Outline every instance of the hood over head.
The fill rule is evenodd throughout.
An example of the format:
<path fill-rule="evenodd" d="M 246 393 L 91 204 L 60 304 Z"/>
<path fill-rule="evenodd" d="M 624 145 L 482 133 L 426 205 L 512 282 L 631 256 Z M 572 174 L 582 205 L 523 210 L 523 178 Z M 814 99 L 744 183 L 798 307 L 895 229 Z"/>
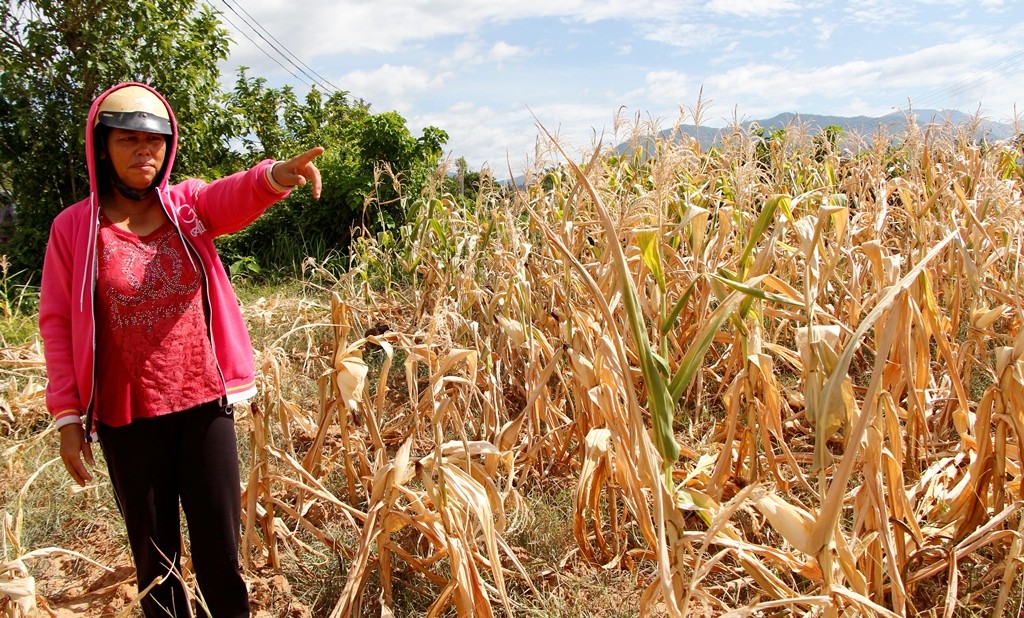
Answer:
<path fill-rule="evenodd" d="M 173 110 L 162 95 L 150 86 L 135 82 L 125 82 L 111 87 L 94 100 L 87 119 L 85 145 L 91 195 L 98 208 L 100 192 L 111 185 L 106 176 L 108 172 L 98 157 L 101 144 L 97 142 L 97 135 L 113 128 L 144 131 L 165 135 L 167 143 L 164 165 L 153 186 L 159 192 L 167 186 L 176 153 L 178 132 Z"/>

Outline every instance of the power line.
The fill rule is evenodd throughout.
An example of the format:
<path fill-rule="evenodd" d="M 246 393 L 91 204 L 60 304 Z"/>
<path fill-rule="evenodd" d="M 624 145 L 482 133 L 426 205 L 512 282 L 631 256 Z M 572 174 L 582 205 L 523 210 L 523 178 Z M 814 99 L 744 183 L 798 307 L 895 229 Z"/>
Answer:
<path fill-rule="evenodd" d="M 262 45 L 254 39 L 227 16 L 225 12 L 219 11 L 222 17 L 265 55 L 298 80 L 307 86 L 317 85 L 330 93 L 339 90 L 319 75 L 315 76 L 309 72 L 313 71 L 301 61 L 296 62 L 297 56 L 288 50 L 267 31 L 267 35 L 277 43 L 269 41 L 253 24 L 254 19 L 236 4 L 232 4 L 225 0 L 219 0 L 222 4 L 282 59 L 293 68 L 288 68 L 280 59 L 272 54 Z M 297 71 L 305 77 L 300 77 L 296 72 Z M 239 11 L 245 14 L 244 17 Z"/>
<path fill-rule="evenodd" d="M 302 60 L 279 41 L 276 37 L 254 18 L 236 0 L 232 3 L 253 23 L 268 36 L 271 38 L 276 45 L 275 49 L 279 49 L 296 61 L 305 69 L 303 73 L 310 77 L 316 76 L 318 85 L 323 86 L 326 90 L 334 92 L 340 89 L 316 71 Z M 226 4 L 229 0 L 220 0 Z"/>
<path fill-rule="evenodd" d="M 923 96 L 915 102 L 915 106 L 926 108 L 931 105 L 938 103 L 947 98 L 954 98 L 977 88 L 995 79 L 1007 76 L 1021 70 L 1020 60 L 1024 60 L 1024 50 L 1009 55 L 982 67 L 977 71 L 967 78 L 946 86 L 935 89 Z"/>
<path fill-rule="evenodd" d="M 976 73 L 976 77 L 969 78 L 956 83 L 946 88 L 938 89 L 934 94 L 923 99 L 925 105 L 940 101 L 946 97 L 953 98 L 966 93 L 994 79 L 1008 75 L 1020 69 L 1016 62 L 1017 58 L 1024 58 L 1024 52 L 1020 52 L 984 68 Z M 990 71 L 996 71 L 993 76 Z"/>
<path fill-rule="evenodd" d="M 265 50 L 244 31 L 237 27 L 226 14 L 221 11 L 219 11 L 221 17 L 253 44 L 253 45 L 284 70 L 294 77 L 294 78 L 307 86 L 312 87 L 312 85 L 283 64 L 282 62 Z"/>
<path fill-rule="evenodd" d="M 274 48 L 293 68 L 286 67 L 280 59 L 269 52 L 259 43 L 244 30 L 228 17 L 225 12 L 219 11 L 220 15 L 233 27 L 240 33 L 265 55 L 272 60 L 279 66 L 303 84 L 307 86 L 312 87 L 316 80 L 308 81 L 310 78 L 307 74 L 305 79 L 297 74 L 293 69 L 295 69 L 302 73 L 302 69 L 298 67 L 278 50 Z M 235 9 L 224 0 L 220 2 L 258 36 L 269 44 L 269 42 L 253 29 Z"/>

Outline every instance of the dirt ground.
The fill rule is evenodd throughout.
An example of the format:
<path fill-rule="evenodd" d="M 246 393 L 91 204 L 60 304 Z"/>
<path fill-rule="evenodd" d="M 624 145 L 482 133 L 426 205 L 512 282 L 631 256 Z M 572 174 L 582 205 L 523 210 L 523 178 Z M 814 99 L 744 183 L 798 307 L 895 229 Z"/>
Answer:
<path fill-rule="evenodd" d="M 47 564 L 46 559 L 35 559 L 29 565 L 36 580 L 39 616 L 49 615 L 53 618 L 101 618 L 142 617 L 141 611 L 132 605 L 138 594 L 134 570 L 130 556 L 123 541 L 98 531 L 89 538 L 82 539 L 82 548 L 68 548 L 90 556 L 111 557 L 110 561 L 105 563 L 109 571 L 70 555 L 53 556 Z M 248 574 L 252 615 L 256 618 L 312 618 L 310 609 L 292 597 L 290 584 L 284 576 L 260 564 Z M 186 582 L 191 579 L 186 572 Z"/>
<path fill-rule="evenodd" d="M 58 549 L 33 547 L 33 553 L 49 554 L 25 559 L 24 563 L 34 580 L 39 617 L 64 618 L 139 618 L 143 615 L 134 602 L 139 595 L 129 549 L 115 518 L 120 518 L 111 505 L 97 510 L 85 533 L 71 539 L 61 538 Z M 12 497 L 25 485 L 37 464 L 35 459 L 22 459 L 28 450 L 42 451 L 41 461 L 57 455 L 54 436 L 32 434 L 27 428 L 43 415 L 41 396 L 37 395 L 23 399 L 17 427 L 0 422 L 0 484 Z M 290 581 L 279 571 L 257 562 L 246 574 L 250 589 L 250 605 L 255 618 L 312 618 L 311 610 L 295 599 Z M 0 520 L 0 542 L 3 546 L 0 559 L 8 553 L 8 540 L 18 537 L 14 531 L 27 522 L 16 522 L 13 518 L 22 516 L 12 502 L 9 521 Z M 43 501 L 75 501 L 73 497 L 40 481 L 31 487 L 34 497 L 41 491 L 50 493 Z M 48 512 L 47 516 L 60 521 L 74 516 L 60 507 Z M 186 554 L 185 577 L 187 583 L 191 582 Z M 59 462 L 51 461 L 45 464 L 58 471 Z M 98 562 L 100 566 L 78 557 L 76 553 Z M 0 413 L 4 412 L 4 397 L 0 396 Z M 11 436 L 30 436 L 26 439 L 10 440 Z M 238 429 L 240 433 L 247 430 L 243 421 Z M 0 605 L 0 617 L 8 615 Z M 102 465 L 96 469 L 102 475 Z"/>

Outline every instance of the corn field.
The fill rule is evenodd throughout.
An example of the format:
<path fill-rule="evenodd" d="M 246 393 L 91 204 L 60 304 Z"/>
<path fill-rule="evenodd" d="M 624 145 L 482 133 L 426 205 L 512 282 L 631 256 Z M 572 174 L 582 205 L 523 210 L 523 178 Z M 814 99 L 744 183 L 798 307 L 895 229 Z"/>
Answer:
<path fill-rule="evenodd" d="M 1024 300 L 1020 283 L 1024 220 L 1021 144 L 978 144 L 970 127 L 912 126 L 894 141 L 887 136 L 850 136 L 855 148 L 837 150 L 795 126 L 770 141 L 739 130 L 708 151 L 682 134 L 623 155 L 595 149 L 592 156 L 569 156 L 550 140 L 557 161 L 518 187 L 488 186 L 474 202 L 437 192 L 416 202 L 411 223 L 395 234 L 358 240 L 350 271 L 322 286 L 319 301 L 283 316 L 265 303 L 245 307 L 250 324 L 285 322 L 287 336 L 254 341 L 262 387 L 248 414 L 248 478 L 243 480 L 244 560 L 259 558 L 277 570 L 300 554 L 318 556 L 326 569 L 344 565 L 345 582 L 325 616 L 395 615 L 395 592 L 412 581 L 429 595 L 420 616 L 514 616 L 552 596 L 550 580 L 510 538 L 533 524 L 529 496 L 552 484 L 567 484 L 574 557 L 597 569 L 636 573 L 641 616 L 895 616 L 1022 615 L 1022 441 L 1024 437 Z M 39 396 L 11 383 L 5 412 L 13 425 L 21 408 L 40 408 Z M 292 386 L 300 376 L 309 386 L 303 396 Z"/>

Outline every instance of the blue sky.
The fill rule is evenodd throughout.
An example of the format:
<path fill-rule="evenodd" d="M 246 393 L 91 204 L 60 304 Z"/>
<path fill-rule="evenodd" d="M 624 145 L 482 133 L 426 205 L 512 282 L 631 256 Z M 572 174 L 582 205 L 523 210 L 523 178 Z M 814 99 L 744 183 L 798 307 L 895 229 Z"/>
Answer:
<path fill-rule="evenodd" d="M 370 103 L 374 111 L 398 110 L 416 135 L 424 126 L 438 126 L 450 134 L 446 150 L 451 158 L 464 157 L 473 169 L 489 167 L 501 178 L 551 159 L 550 150 L 540 138 L 538 122 L 553 133 L 570 153 L 586 152 L 599 138 L 606 145 L 626 140 L 638 119 L 644 127 L 668 128 L 677 122 L 692 123 L 695 104 L 703 102 L 702 125 L 723 126 L 732 121 L 766 118 L 782 112 L 879 116 L 908 108 L 957 110 L 1012 124 L 1024 109 L 1024 0 L 638 0 L 292 0 L 210 0 L 234 38 L 230 59 L 221 67 L 229 88 L 241 64 L 273 86 L 292 85 L 301 95 L 319 78 Z"/>

